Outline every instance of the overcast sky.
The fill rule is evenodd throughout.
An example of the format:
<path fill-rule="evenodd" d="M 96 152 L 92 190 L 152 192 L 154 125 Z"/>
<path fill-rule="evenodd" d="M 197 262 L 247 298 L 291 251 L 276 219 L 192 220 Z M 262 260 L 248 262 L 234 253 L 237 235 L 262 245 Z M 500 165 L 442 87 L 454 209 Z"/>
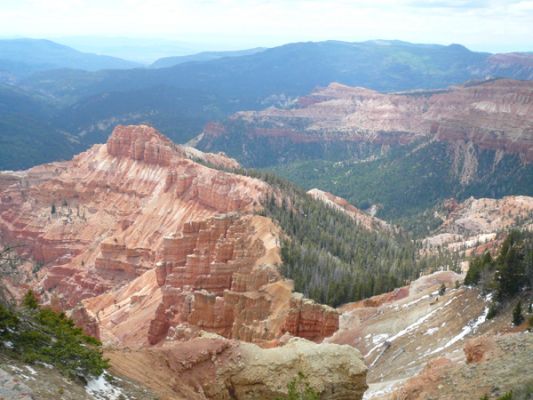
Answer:
<path fill-rule="evenodd" d="M 501 51 L 533 51 L 533 0 L 398 0 L 364 0 L 358 1 L 336 0 L 101 0 L 0 0 L 0 36 L 52 37 L 86 35 L 160 38 L 184 41 L 207 41 L 228 43 L 228 47 L 270 46 L 297 41 L 333 39 L 355 41 L 374 39 L 397 39 L 421 43 L 461 43 L 474 50 Z"/>

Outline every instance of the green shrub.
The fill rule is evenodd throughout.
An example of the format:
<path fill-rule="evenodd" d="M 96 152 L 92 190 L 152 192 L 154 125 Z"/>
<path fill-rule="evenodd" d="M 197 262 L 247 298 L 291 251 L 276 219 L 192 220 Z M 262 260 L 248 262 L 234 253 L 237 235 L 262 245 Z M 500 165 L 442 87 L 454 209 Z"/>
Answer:
<path fill-rule="evenodd" d="M 297 376 L 287 385 L 288 393 L 286 397 L 280 397 L 275 400 L 319 400 L 320 397 L 317 391 L 314 390 L 310 385 L 306 377 L 303 373 L 299 372 Z"/>
<path fill-rule="evenodd" d="M 29 309 L 30 309 L 34 310 L 38 308 L 38 301 L 33 291 L 29 290 L 25 295 L 22 302 L 23 306 Z"/>
<path fill-rule="evenodd" d="M 438 295 L 442 296 L 444 295 L 446 291 L 446 287 L 444 283 L 442 283 L 439 289 Z"/>
<path fill-rule="evenodd" d="M 11 310 L 6 306 L 1 303 L 0 304 L 0 334 L 5 330 L 7 330 L 7 328 L 11 328 L 11 329 L 15 328 L 18 324 L 18 319 L 14 312 Z"/>
<path fill-rule="evenodd" d="M 530 278 L 533 274 L 533 232 L 522 231 L 510 231 L 503 243 L 499 254 L 497 258 L 493 259 L 488 252 L 482 256 L 473 258 L 470 263 L 470 267 L 465 279 L 465 285 L 480 285 L 485 292 L 495 292 L 497 301 L 502 302 L 509 300 L 516 296 L 522 289 L 531 285 Z"/>
<path fill-rule="evenodd" d="M 62 313 L 57 313 L 50 309 L 39 307 L 35 295 L 30 291 L 24 296 L 23 307 L 19 310 L 10 310 L 4 306 L 0 305 L 0 341 L 8 341 L 13 344 L 12 348 L 0 348 L 4 352 L 27 363 L 32 363 L 39 361 L 54 365 L 57 369 L 69 377 L 84 380 L 91 376 L 99 376 L 108 366 L 108 362 L 102 357 L 101 343 L 96 339 L 87 335 Z"/>

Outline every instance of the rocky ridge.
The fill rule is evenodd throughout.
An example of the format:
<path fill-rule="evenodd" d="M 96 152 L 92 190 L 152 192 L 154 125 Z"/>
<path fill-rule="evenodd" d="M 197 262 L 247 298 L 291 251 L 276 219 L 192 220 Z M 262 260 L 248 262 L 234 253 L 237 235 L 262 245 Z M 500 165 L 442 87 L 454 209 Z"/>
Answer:
<path fill-rule="evenodd" d="M 528 196 L 507 196 L 501 199 L 470 198 L 460 203 L 454 200 L 446 200 L 440 211 L 435 211 L 436 216 L 442 220 L 442 224 L 429 236 L 422 240 L 423 249 L 431 251 L 440 248 L 446 248 L 450 251 L 463 253 L 467 256 L 474 254 L 480 254 L 487 250 L 495 250 L 504 237 L 501 233 L 513 228 L 533 230 L 533 198 Z"/>
<path fill-rule="evenodd" d="M 351 204 L 345 199 L 327 192 L 315 188 L 308 191 L 307 194 L 316 199 L 321 201 L 330 206 L 350 216 L 358 225 L 362 226 L 371 231 L 376 230 L 391 233 L 398 232 L 398 228 L 389 224 L 385 221 L 376 217 L 374 217 L 360 210 Z"/>
<path fill-rule="evenodd" d="M 253 349 L 232 339 L 257 343 L 264 347 L 289 346 L 267 358 L 287 371 L 285 380 L 275 382 L 260 374 L 267 371 L 258 363 L 254 374 L 245 367 L 256 359 L 239 349 L 241 371 L 230 392 L 240 393 L 236 398 L 244 398 L 268 391 L 278 395 L 285 390 L 279 383 L 287 383 L 300 365 L 299 348 L 320 358 L 333 354 L 330 366 L 338 372 L 318 377 L 312 384 L 324 394 L 340 381 L 349 395 L 328 398 L 357 398 L 364 390 L 365 369 L 361 362 L 346 375 L 343 365 L 360 357 L 356 350 L 334 345 L 319 345 L 308 342 L 291 343 L 290 338 L 296 336 L 318 342 L 338 329 L 339 314 L 335 309 L 315 303 L 294 292 L 292 282 L 284 279 L 276 268 L 280 263 L 280 229 L 268 218 L 256 215 L 262 201 L 272 189 L 262 181 L 213 169 L 200 164 L 196 160 L 229 168 L 235 168 L 235 162 L 221 154 L 209 155 L 175 145 L 149 126 L 116 127 L 107 144 L 94 146 L 71 161 L 43 165 L 26 171 L 0 173 L 0 239 L 2 244 L 13 244 L 28 261 L 21 268 L 26 274 L 20 281 L 4 281 L 19 295 L 30 286 L 36 289 L 42 300 L 55 308 L 70 311 L 73 318 L 89 333 L 98 337 L 117 354 L 133 348 L 141 352 L 154 348 L 171 348 L 188 345 L 208 331 L 221 336 L 207 338 L 207 347 L 220 341 L 245 349 Z M 197 398 L 219 398 L 214 395 L 200 391 Z M 263 380 L 263 389 L 250 381 Z"/>
<path fill-rule="evenodd" d="M 503 79 L 452 87 L 447 90 L 421 91 L 385 94 L 368 89 L 333 83 L 297 100 L 293 107 L 285 108 L 271 107 L 261 111 L 235 113 L 223 124 L 208 124 L 197 142 L 198 148 L 209 150 L 226 147 L 221 139 L 248 143 L 249 147 L 256 142 L 266 146 L 274 161 L 285 161 L 285 152 L 293 145 L 300 144 L 301 151 L 308 151 L 314 154 L 337 150 L 331 157 L 362 158 L 378 155 L 389 146 L 406 144 L 419 140 L 433 140 L 444 141 L 464 148 L 465 144 L 471 143 L 483 149 L 519 155 L 524 162 L 533 162 L 532 122 L 530 117 L 533 111 L 533 83 L 526 81 L 516 81 Z M 232 147 L 233 155 L 250 164 L 255 164 L 253 155 L 238 154 Z M 293 152 L 293 157 L 309 158 L 302 154 Z"/>
<path fill-rule="evenodd" d="M 174 398 L 195 400 L 207 398 L 216 399 L 275 399 L 286 394 L 288 383 L 297 377 L 299 372 L 308 377 L 309 383 L 320 394 L 321 398 L 336 399 L 347 399 L 361 398 L 366 386 L 365 382 L 366 368 L 362 362 L 358 351 L 352 347 L 325 344 L 318 346 L 304 339 L 294 338 L 276 348 L 264 349 L 250 343 L 231 341 L 212 334 L 200 336 L 187 342 L 178 343 L 149 350 L 140 350 L 125 352 L 110 351 L 106 354 L 117 367 L 115 371 L 123 374 L 133 371 L 133 378 L 145 384 L 162 395 L 164 399 Z M 155 372 L 148 377 L 144 372 L 147 366 Z"/>

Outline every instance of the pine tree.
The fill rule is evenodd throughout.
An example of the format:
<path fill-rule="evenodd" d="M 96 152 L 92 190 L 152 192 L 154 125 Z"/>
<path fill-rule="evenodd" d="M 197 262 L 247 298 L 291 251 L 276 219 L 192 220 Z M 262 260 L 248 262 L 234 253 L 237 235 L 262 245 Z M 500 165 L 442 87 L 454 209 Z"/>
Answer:
<path fill-rule="evenodd" d="M 513 311 L 513 324 L 516 326 L 520 325 L 524 320 L 524 317 L 522 313 L 521 301 L 519 301 L 515 307 Z"/>
<path fill-rule="evenodd" d="M 36 297 L 33 291 L 32 290 L 28 290 L 28 291 L 25 295 L 22 302 L 23 304 L 26 308 L 34 310 L 38 308 L 38 302 Z"/>
<path fill-rule="evenodd" d="M 497 314 L 497 308 L 495 304 L 493 303 L 491 303 L 489 307 L 489 309 L 486 318 L 489 320 L 493 319 Z"/>
<path fill-rule="evenodd" d="M 444 283 L 442 283 L 439 289 L 439 293 L 438 291 L 439 296 L 443 296 L 444 295 L 446 291 L 446 287 Z"/>

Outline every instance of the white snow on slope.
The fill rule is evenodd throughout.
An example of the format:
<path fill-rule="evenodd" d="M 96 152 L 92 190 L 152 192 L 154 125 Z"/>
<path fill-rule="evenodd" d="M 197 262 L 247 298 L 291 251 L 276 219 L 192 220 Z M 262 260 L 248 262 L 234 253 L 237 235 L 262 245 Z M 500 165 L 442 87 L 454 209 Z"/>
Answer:
<path fill-rule="evenodd" d="M 112 385 L 106 378 L 106 374 L 105 373 L 96 378 L 95 378 L 88 382 L 85 389 L 87 393 L 97 400 L 108 400 L 129 399 L 119 388 Z"/>

